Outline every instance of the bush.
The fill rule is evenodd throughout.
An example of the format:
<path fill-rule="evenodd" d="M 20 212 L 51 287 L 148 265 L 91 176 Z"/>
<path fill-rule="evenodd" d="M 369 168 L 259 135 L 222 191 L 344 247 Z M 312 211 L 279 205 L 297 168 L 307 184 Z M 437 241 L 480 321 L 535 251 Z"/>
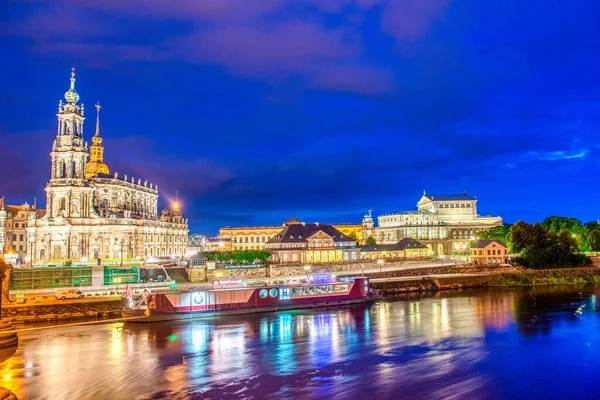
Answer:
<path fill-rule="evenodd" d="M 239 264 L 249 264 L 256 263 L 265 264 L 267 260 L 271 255 L 271 252 L 264 250 L 236 250 L 232 251 L 217 251 L 205 252 L 204 254 L 208 259 L 210 261 L 218 261 L 229 262 Z"/>

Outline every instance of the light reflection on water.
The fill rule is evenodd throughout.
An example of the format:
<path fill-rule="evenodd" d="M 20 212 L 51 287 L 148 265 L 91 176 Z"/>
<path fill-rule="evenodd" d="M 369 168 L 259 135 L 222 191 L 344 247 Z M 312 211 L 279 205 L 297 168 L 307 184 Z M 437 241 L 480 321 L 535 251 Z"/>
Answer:
<path fill-rule="evenodd" d="M 600 389 L 596 379 L 600 372 L 600 319 L 596 309 L 597 288 L 572 290 L 563 288 L 554 290 L 477 292 L 458 294 L 439 293 L 428 297 L 417 295 L 350 308 L 272 313 L 183 322 L 169 322 L 151 325 L 122 323 L 37 330 L 20 335 L 21 345 L 15 356 L 0 365 L 0 385 L 13 389 L 21 399 L 42 398 L 64 399 L 107 398 L 115 399 L 178 398 L 325 398 L 338 399 L 356 397 L 391 398 L 549 398 L 600 398 Z M 581 305 L 585 311 L 579 316 L 574 312 Z"/>

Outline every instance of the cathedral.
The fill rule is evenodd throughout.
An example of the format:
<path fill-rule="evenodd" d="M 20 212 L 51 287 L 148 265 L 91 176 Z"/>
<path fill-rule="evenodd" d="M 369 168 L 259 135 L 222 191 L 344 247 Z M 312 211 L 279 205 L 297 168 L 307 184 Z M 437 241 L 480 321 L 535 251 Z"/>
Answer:
<path fill-rule="evenodd" d="M 75 89 L 75 70 L 71 72 L 70 87 L 64 95 L 66 102 L 59 101 L 57 132 L 50 154 L 51 162 L 50 179 L 45 189 L 47 198 L 45 215 L 30 213 L 27 229 L 31 257 L 35 263 L 55 262 L 86 259 L 108 262 L 124 259 L 136 260 L 160 256 L 183 256 L 186 248 L 188 231 L 187 220 L 183 218 L 177 202 L 172 205 L 172 210 L 165 209 L 158 212 L 158 186 L 141 179 L 127 176 L 120 177 L 117 173 L 110 174 L 109 166 L 104 162 L 104 151 L 100 134 L 100 106 L 96 104 L 96 127 L 90 148 L 83 137 L 84 105 L 78 105 L 79 96 Z"/>

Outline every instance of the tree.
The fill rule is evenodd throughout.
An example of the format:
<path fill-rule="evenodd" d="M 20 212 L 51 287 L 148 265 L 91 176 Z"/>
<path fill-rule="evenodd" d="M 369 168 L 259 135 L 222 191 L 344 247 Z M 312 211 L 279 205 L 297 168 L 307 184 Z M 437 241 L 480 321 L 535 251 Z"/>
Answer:
<path fill-rule="evenodd" d="M 600 251 L 600 230 L 594 230 L 586 234 L 586 236 L 588 249 L 593 252 L 597 252 Z"/>
<path fill-rule="evenodd" d="M 583 232 L 581 236 L 584 243 L 584 250 L 596 252 L 600 251 L 600 223 L 594 221 L 594 222 L 585 223 Z"/>
<path fill-rule="evenodd" d="M 504 225 L 493 227 L 485 231 L 481 232 L 477 235 L 479 239 L 486 240 L 499 240 L 504 243 L 508 243 L 507 237 L 510 231 L 510 225 L 504 223 Z"/>
<path fill-rule="evenodd" d="M 271 255 L 271 252 L 264 250 L 234 250 L 232 251 L 216 251 L 204 252 L 204 255 L 211 261 L 221 261 L 241 264 L 245 263 L 249 264 L 257 262 L 261 264 L 265 264 Z"/>
<path fill-rule="evenodd" d="M 366 239 L 366 245 L 376 245 L 377 243 L 375 238 L 371 235 Z"/>
<path fill-rule="evenodd" d="M 552 231 L 547 231 L 542 224 L 537 223 L 532 226 L 528 224 L 512 229 L 510 237 L 517 241 L 513 243 L 513 248 L 520 248 L 519 252 L 520 254 L 516 261 L 520 264 L 528 268 L 546 268 L 572 266 L 574 267 L 591 264 L 591 260 L 583 254 L 579 253 L 578 244 L 572 233 L 568 230 L 564 230 L 559 233 Z"/>
<path fill-rule="evenodd" d="M 551 216 L 545 218 L 542 224 L 546 230 L 558 233 L 565 230 L 573 234 L 580 235 L 583 231 L 583 227 L 582 222 L 575 218 L 561 217 L 555 216 Z"/>
<path fill-rule="evenodd" d="M 507 237 L 509 248 L 510 253 L 519 253 L 528 246 L 534 242 L 533 226 L 521 220 L 520 220 L 513 224 L 510 228 Z"/>
<path fill-rule="evenodd" d="M 582 251 L 588 251 L 585 235 L 585 228 L 581 221 L 575 218 L 552 216 L 545 218 L 542 224 L 546 230 L 559 234 L 563 231 L 567 231 L 570 235 L 576 239 L 578 248 Z"/>

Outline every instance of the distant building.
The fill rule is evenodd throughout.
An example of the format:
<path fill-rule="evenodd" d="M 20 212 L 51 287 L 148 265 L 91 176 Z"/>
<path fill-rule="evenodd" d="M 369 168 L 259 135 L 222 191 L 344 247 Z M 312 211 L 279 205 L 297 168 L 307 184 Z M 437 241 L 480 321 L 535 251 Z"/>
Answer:
<path fill-rule="evenodd" d="M 265 249 L 272 253 L 271 260 L 277 263 L 326 263 L 350 261 L 360 259 L 360 250 L 356 245 L 356 240 L 345 235 L 332 225 L 322 224 L 307 224 L 294 218 L 286 222 L 281 230 L 265 243 Z"/>
<path fill-rule="evenodd" d="M 208 258 L 201 252 L 196 252 L 192 254 L 191 254 L 188 259 L 188 267 L 191 268 L 202 268 L 206 267 L 206 262 L 207 264 Z"/>
<path fill-rule="evenodd" d="M 45 209 L 37 209 L 35 201 L 33 207 L 26 202 L 19 206 L 5 204 L 4 197 L 0 201 L 0 256 L 4 255 L 7 261 L 16 264 L 22 264 L 28 262 L 32 256 L 30 252 L 31 247 L 30 243 L 32 239 L 27 233 L 27 227 L 30 219 L 34 219 L 45 215 Z"/>
<path fill-rule="evenodd" d="M 473 264 L 478 265 L 503 264 L 508 263 L 508 248 L 502 241 L 496 240 L 478 240 L 470 249 L 470 260 Z"/>
<path fill-rule="evenodd" d="M 404 238 L 394 244 L 388 244 L 366 245 L 361 246 L 360 251 L 361 258 L 366 259 L 379 259 L 406 260 L 427 258 L 431 256 L 431 249 L 427 246 L 411 238 Z"/>
<path fill-rule="evenodd" d="M 225 239 L 230 239 L 232 250 L 257 250 L 264 249 L 267 242 L 282 230 L 282 225 L 271 225 L 269 226 L 257 226 L 235 227 L 227 226 L 219 230 L 219 237 Z M 363 229 L 361 224 L 333 224 L 335 228 L 347 236 L 355 240 L 355 242 L 360 242 L 363 235 Z M 298 221 L 297 219 L 292 219 Z"/>
<path fill-rule="evenodd" d="M 198 252 L 213 251 L 228 251 L 232 250 L 231 244 L 231 240 L 229 238 L 213 237 L 209 237 L 205 235 L 197 234 L 190 234 L 188 237 L 188 245 L 186 251 L 186 255 L 190 255 Z"/>
<path fill-rule="evenodd" d="M 378 244 L 393 244 L 404 238 L 416 239 L 430 247 L 435 254 L 468 254 L 469 243 L 474 239 L 477 233 L 502 224 L 502 217 L 480 216 L 477 212 L 477 198 L 466 193 L 460 194 L 431 195 L 424 193 L 417 205 L 417 210 L 403 211 L 382 215 L 377 218 L 378 222 L 377 227 L 372 228 L 375 232 L 375 237 Z M 363 218 L 363 232 L 373 225 L 372 218 L 370 212 Z"/>

